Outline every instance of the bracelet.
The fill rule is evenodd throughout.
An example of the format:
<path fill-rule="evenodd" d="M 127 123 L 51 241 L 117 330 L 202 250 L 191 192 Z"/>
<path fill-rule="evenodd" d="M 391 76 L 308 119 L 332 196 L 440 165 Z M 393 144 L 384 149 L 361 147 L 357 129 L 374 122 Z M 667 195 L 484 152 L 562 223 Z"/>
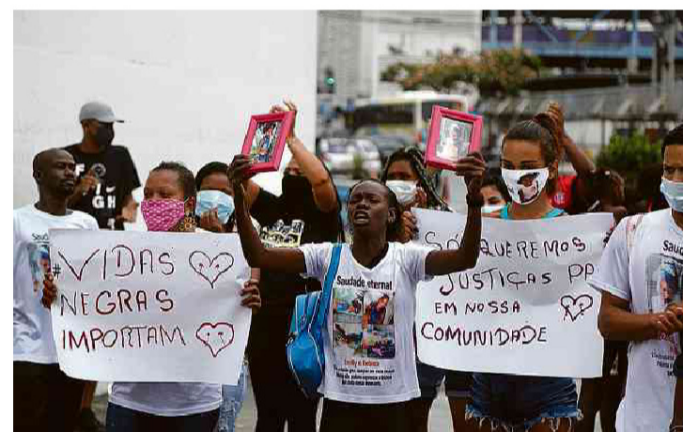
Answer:
<path fill-rule="evenodd" d="M 480 208 L 485 205 L 483 196 L 480 192 L 479 194 L 474 197 L 467 193 L 466 200 L 468 207 L 476 207 Z"/>

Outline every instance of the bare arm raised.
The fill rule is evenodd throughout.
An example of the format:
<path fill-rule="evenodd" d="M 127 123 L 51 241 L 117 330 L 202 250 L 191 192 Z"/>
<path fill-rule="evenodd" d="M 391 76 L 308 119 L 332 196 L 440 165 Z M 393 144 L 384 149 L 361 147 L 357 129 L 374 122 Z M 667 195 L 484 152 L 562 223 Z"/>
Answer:
<path fill-rule="evenodd" d="M 445 275 L 473 268 L 476 264 L 480 252 L 481 232 L 481 207 L 485 201 L 480 191 L 486 166 L 482 156 L 477 152 L 459 160 L 457 164 L 456 173 L 465 177 L 468 190 L 467 200 L 468 204 L 468 214 L 462 242 L 459 248 L 454 250 L 431 251 L 427 257 L 426 262 L 426 274 L 434 276 Z"/>
<path fill-rule="evenodd" d="M 248 180 L 246 172 L 251 165 L 250 159 L 246 156 L 240 154 L 235 156 L 228 170 L 228 174 L 234 189 L 235 213 L 236 222 L 244 255 L 250 266 L 266 270 L 294 273 L 305 273 L 305 261 L 303 253 L 298 249 L 273 249 L 264 247 L 251 220 L 246 203 L 246 196 L 245 185 Z"/>

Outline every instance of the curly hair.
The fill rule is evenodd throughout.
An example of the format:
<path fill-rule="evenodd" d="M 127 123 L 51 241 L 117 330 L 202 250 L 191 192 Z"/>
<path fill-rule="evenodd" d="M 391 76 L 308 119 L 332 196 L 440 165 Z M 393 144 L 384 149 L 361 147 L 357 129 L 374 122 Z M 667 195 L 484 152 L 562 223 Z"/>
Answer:
<path fill-rule="evenodd" d="M 399 161 L 408 161 L 412 168 L 418 178 L 419 185 L 425 192 L 427 196 L 427 208 L 444 211 L 452 211 L 448 205 L 439 195 L 436 191 L 434 179 L 429 175 L 423 162 L 424 157 L 421 151 L 415 147 L 409 147 L 397 150 L 389 156 L 384 169 L 380 178 L 382 183 L 386 183 L 389 169 L 392 164 Z"/>
<path fill-rule="evenodd" d="M 176 172 L 178 175 L 178 181 L 184 193 L 184 198 L 187 199 L 191 197 L 196 197 L 197 193 L 197 189 L 195 183 L 195 179 L 193 173 L 183 164 L 179 162 L 171 162 L 163 161 L 156 167 L 151 170 L 151 172 L 155 172 L 165 170 Z"/>

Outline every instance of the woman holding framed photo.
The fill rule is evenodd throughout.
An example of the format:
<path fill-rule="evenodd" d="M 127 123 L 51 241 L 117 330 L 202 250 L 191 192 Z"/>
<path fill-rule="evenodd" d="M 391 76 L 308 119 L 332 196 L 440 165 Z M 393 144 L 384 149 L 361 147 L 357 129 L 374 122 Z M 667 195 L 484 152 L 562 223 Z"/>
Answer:
<path fill-rule="evenodd" d="M 329 432 L 370 429 L 374 432 L 398 432 L 410 430 L 406 402 L 420 395 L 415 367 L 415 351 L 413 334 L 416 288 L 419 280 L 472 268 L 477 261 L 481 236 L 481 208 L 483 201 L 479 190 L 486 165 L 480 155 L 472 155 L 459 160 L 457 173 L 466 177 L 469 209 L 463 240 L 459 249 L 439 251 L 412 243 L 396 243 L 401 227 L 400 208 L 395 194 L 384 184 L 375 180 L 360 181 L 350 191 L 348 214 L 353 230 L 353 245 L 342 245 L 339 268 L 332 286 L 332 294 L 324 334 L 325 372 L 320 390 L 325 398 L 320 432 Z M 248 158 L 240 155 L 233 160 L 229 173 L 235 189 L 236 219 L 244 253 L 249 263 L 266 271 L 305 275 L 320 280 L 325 277 L 333 249 L 332 242 L 309 244 L 296 248 L 266 248 L 252 225 L 246 206 L 245 179 L 252 164 Z"/>
<path fill-rule="evenodd" d="M 292 310 L 297 295 L 320 289 L 320 283 L 316 280 L 276 269 L 262 269 L 260 282 L 262 305 L 260 312 L 253 316 L 247 353 L 258 416 L 255 432 L 283 432 L 286 423 L 289 432 L 315 432 L 318 400 L 307 399 L 298 386 L 290 371 L 286 355 L 286 345 Z M 286 166 L 282 180 L 282 193 L 279 197 L 261 189 L 254 181 L 248 181 L 244 184 L 245 192 L 244 196 L 251 215 L 261 225 L 260 236 L 263 242 L 273 248 L 292 250 L 308 243 L 336 242 L 342 234 L 342 224 L 339 214 L 340 204 L 332 179 L 322 162 L 307 149 L 295 133 L 296 105 L 286 101 L 286 109 L 275 105 L 270 111 L 270 117 L 258 117 L 267 119 L 280 118 L 291 118 L 291 127 L 283 124 L 279 131 L 292 131 L 284 137 L 277 135 L 272 140 L 286 139 L 286 145 L 292 153 L 292 158 Z M 254 166 L 275 166 L 261 163 L 252 156 L 247 145 L 240 160 L 250 161 L 250 175 L 260 171 Z M 240 189 L 240 185 L 232 183 L 234 189 Z M 246 143 L 252 143 L 248 135 Z"/>

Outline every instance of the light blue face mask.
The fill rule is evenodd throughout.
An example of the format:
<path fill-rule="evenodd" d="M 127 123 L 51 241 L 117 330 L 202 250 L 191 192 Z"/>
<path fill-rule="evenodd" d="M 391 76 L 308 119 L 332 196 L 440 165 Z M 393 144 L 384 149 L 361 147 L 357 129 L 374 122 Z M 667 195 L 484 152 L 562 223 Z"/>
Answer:
<path fill-rule="evenodd" d="M 220 221 L 224 224 L 228 221 L 234 210 L 234 201 L 232 197 L 220 191 L 212 190 L 206 190 L 197 192 L 197 198 L 195 210 L 195 214 L 200 217 L 206 212 L 217 208 L 217 214 Z"/>
<path fill-rule="evenodd" d="M 660 190 L 663 195 L 671 208 L 676 212 L 683 213 L 683 182 L 674 182 L 663 178 L 660 186 Z"/>

